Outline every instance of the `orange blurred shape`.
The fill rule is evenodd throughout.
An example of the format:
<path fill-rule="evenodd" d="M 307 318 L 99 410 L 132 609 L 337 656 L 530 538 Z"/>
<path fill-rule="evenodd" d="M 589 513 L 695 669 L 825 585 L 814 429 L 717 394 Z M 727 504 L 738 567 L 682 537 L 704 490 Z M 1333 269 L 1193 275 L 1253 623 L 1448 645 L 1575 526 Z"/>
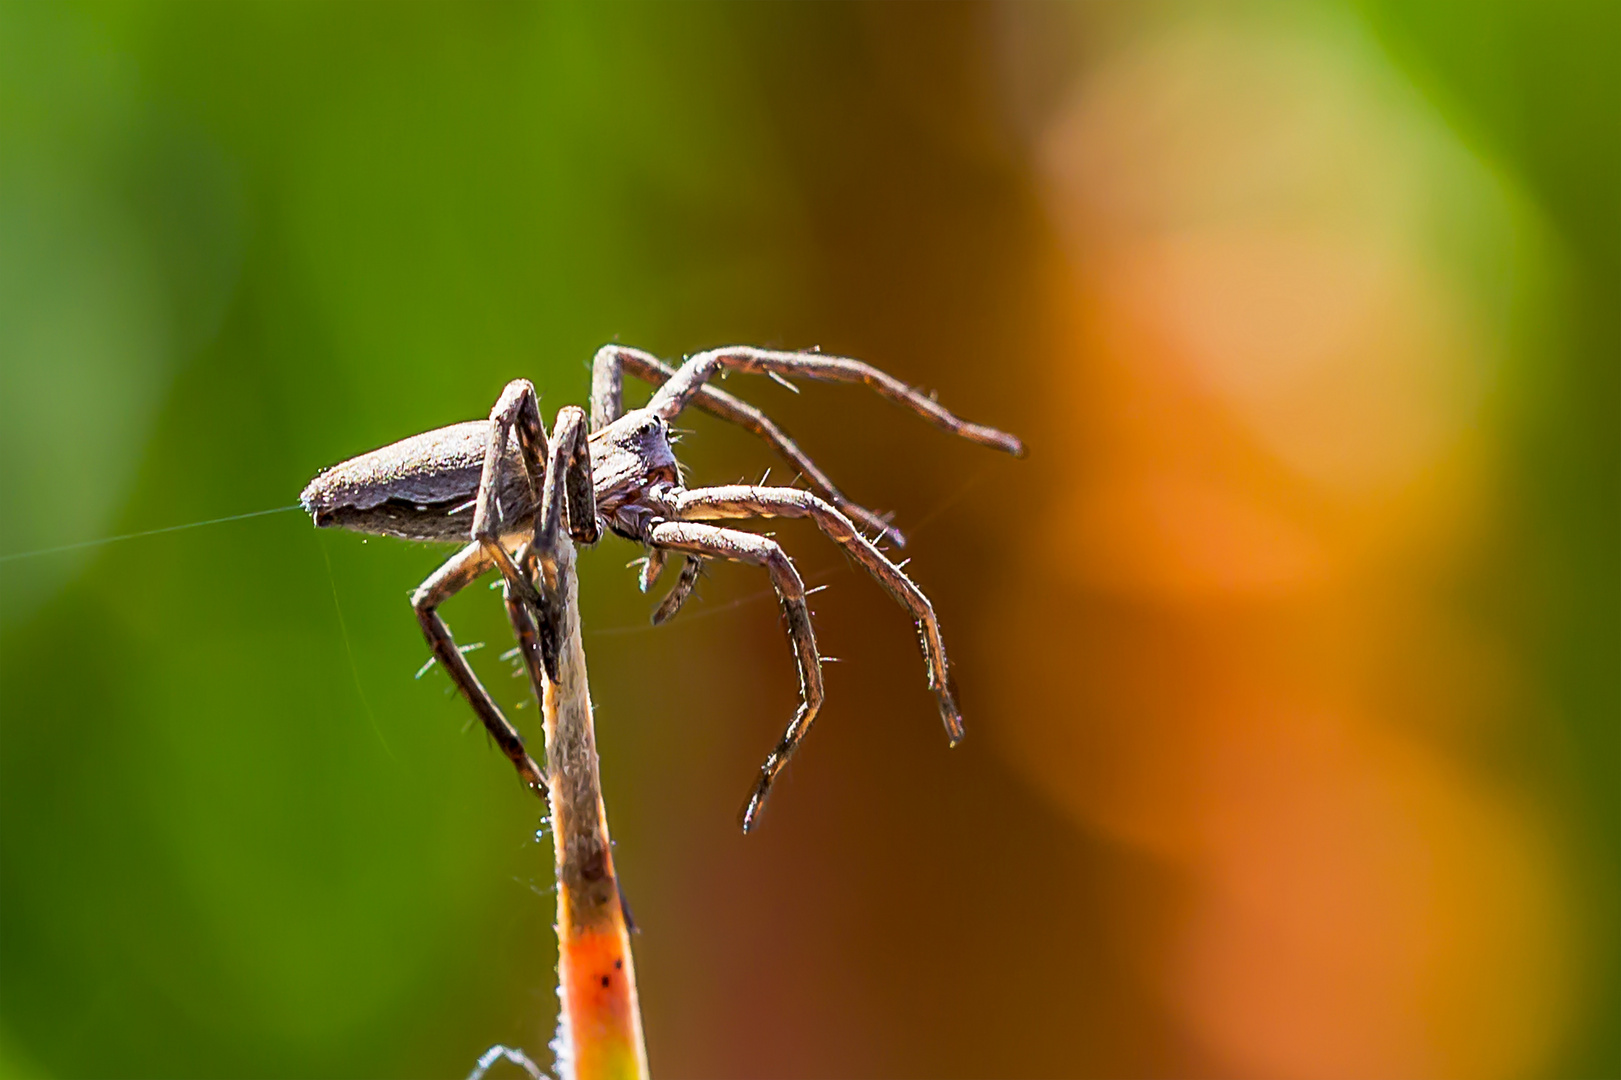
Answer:
<path fill-rule="evenodd" d="M 1506 252 L 1515 223 L 1495 179 L 1461 150 L 1350 21 L 1286 7 L 1273 25 L 1236 15 L 1226 24 L 1146 21 L 1050 121 L 1042 152 L 1046 199 L 1068 262 L 1052 286 L 1068 346 L 1051 351 L 1050 391 L 1034 396 L 1053 452 L 1032 458 L 1052 499 L 1038 514 L 1052 525 L 1018 569 L 992 643 L 1016 688 L 996 726 L 1010 758 L 1039 791 L 1083 827 L 1163 860 L 1180 883 L 1173 916 L 1135 934 L 1136 961 L 1219 1071 L 1248 1076 L 1512 1076 L 1547 1066 L 1575 1006 L 1567 871 L 1536 801 L 1472 765 L 1467 746 L 1436 737 L 1501 723 L 1520 682 L 1491 626 L 1469 628 L 1453 613 L 1456 566 L 1469 564 L 1493 520 L 1488 394 L 1506 329 L 1461 249 Z M 1505 692 L 1500 702 L 1468 689 L 1476 680 Z"/>

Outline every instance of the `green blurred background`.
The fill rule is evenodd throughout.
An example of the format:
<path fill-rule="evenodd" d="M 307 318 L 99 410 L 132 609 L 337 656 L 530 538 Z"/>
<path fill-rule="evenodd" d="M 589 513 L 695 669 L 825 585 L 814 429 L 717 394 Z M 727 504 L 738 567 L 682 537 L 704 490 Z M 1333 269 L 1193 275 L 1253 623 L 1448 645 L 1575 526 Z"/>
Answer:
<path fill-rule="evenodd" d="M 799 5 L 4 4 L 0 12 L 0 1073 L 13 1076 L 458 1076 L 495 1040 L 545 1054 L 555 1019 L 549 842 L 536 843 L 537 808 L 425 658 L 406 599 L 443 551 L 317 531 L 296 511 L 21 559 L 40 548 L 289 505 L 319 468 L 421 429 L 484 415 L 507 379 L 532 378 L 550 412 L 586 398 L 593 349 L 614 339 L 672 356 L 725 342 L 812 346 L 868 359 L 1032 445 L 1023 463 L 960 444 L 855 389 L 729 384 L 779 418 L 855 500 L 895 512 L 951 648 L 971 738 L 948 754 L 904 616 L 807 527 L 776 530 L 814 582 L 829 705 L 753 837 L 734 825 L 754 769 L 794 707 L 793 670 L 761 575 L 719 566 L 675 623 L 652 632 L 618 540 L 582 558 L 583 604 L 616 858 L 642 930 L 636 944 L 651 1063 L 660 1076 L 1618 1076 L 1617 918 L 1621 775 L 1620 27 L 1615 3 Z M 498 599 L 478 588 L 446 608 L 484 678 L 516 708 Z M 755 478 L 773 461 L 751 438 L 699 417 L 681 451 L 699 481 Z"/>

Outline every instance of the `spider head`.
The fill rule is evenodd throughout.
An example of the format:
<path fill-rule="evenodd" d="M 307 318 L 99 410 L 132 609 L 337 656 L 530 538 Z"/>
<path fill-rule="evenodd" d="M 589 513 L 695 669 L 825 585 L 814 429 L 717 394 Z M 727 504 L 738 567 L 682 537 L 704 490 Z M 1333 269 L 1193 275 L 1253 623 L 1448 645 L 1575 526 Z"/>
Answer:
<path fill-rule="evenodd" d="M 598 505 L 610 507 L 633 499 L 653 483 L 673 483 L 678 481 L 678 467 L 670 445 L 668 423 L 659 416 L 645 409 L 631 411 L 591 436 L 589 441 Z"/>

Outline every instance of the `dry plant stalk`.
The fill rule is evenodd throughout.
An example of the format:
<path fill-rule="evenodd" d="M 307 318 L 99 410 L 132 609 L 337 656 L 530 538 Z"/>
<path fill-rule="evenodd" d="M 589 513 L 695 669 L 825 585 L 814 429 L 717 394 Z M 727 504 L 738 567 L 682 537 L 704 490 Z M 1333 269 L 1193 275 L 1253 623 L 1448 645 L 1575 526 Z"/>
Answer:
<path fill-rule="evenodd" d="M 526 606 L 508 593 L 507 606 L 534 691 L 543 704 L 550 806 L 557 875 L 557 918 L 560 1015 L 556 1048 L 558 1073 L 576 1080 L 616 1080 L 649 1076 L 629 934 L 612 859 L 612 846 L 601 792 L 585 654 L 581 638 L 573 543 L 563 536 L 555 548 L 556 598 L 561 601 L 557 681 L 546 679 L 535 625 Z"/>

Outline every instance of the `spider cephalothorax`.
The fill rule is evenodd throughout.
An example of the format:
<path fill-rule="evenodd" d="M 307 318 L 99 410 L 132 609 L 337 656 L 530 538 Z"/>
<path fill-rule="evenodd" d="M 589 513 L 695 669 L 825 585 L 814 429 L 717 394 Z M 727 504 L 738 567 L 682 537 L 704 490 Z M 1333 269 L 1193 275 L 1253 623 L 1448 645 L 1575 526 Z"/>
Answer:
<path fill-rule="evenodd" d="M 529 786 L 544 794 L 545 780 L 516 733 L 462 657 L 436 609 L 444 600 L 492 568 L 501 572 L 510 594 L 536 615 L 544 663 L 554 678 L 555 552 L 563 528 L 578 542 L 595 544 L 604 529 L 647 546 L 641 588 L 651 587 L 673 551 L 686 559 L 678 583 L 654 614 L 655 622 L 672 616 L 691 590 L 703 560 L 721 558 L 765 567 L 777 592 L 800 676 L 801 700 L 797 713 L 765 763 L 743 814 L 743 829 L 751 828 L 770 787 L 814 720 L 822 701 L 821 665 L 799 574 L 780 546 L 770 537 L 706 523 L 724 519 L 807 517 L 876 578 L 917 623 L 930 687 L 953 745 L 963 734 L 936 617 L 926 596 L 860 529 L 904 543 L 888 521 L 849 501 L 780 429 L 756 409 L 707 382 L 721 369 L 865 384 L 944 429 L 978 443 L 1021 456 L 1024 446 L 1013 436 L 960 420 L 926 396 L 859 360 L 734 346 L 700 353 L 676 369 L 639 350 L 610 344 L 595 356 L 590 419 L 577 406 L 560 409 L 549 437 L 542 424 L 534 387 L 525 379 L 508 384 L 487 421 L 463 423 L 420 434 L 325 470 L 308 485 L 301 500 L 318 525 L 428 541 L 468 542 L 417 590 L 412 602 L 432 651 Z M 686 489 L 670 444 L 669 423 L 690 404 L 764 437 L 799 472 L 812 489 L 742 485 Z M 626 413 L 621 402 L 625 371 L 658 386 L 647 406 Z"/>

